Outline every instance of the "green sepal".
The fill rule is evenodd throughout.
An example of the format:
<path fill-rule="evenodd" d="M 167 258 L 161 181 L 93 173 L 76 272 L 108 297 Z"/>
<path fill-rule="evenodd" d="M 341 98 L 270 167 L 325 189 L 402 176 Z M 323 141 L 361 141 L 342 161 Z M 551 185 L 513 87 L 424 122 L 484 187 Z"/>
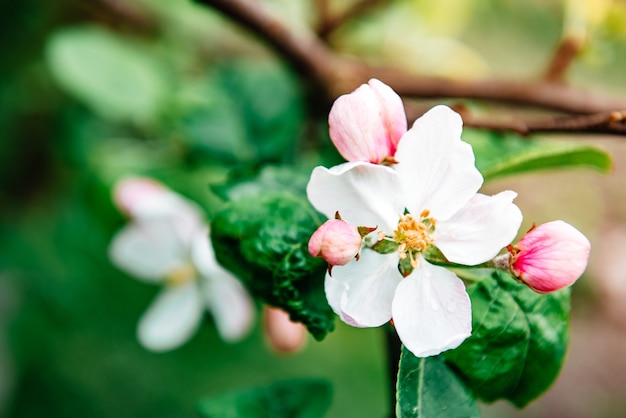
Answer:
<path fill-rule="evenodd" d="M 488 402 L 503 398 L 509 400 L 518 407 L 523 407 L 550 387 L 558 375 L 564 360 L 569 338 L 569 316 L 570 304 L 569 289 L 549 294 L 537 294 L 506 273 L 493 270 L 491 274 L 467 287 L 472 303 L 473 327 L 472 334 L 459 348 L 445 353 L 445 357 L 476 396 Z"/>
<path fill-rule="evenodd" d="M 286 310 L 294 321 L 302 322 L 316 339 L 321 340 L 326 334 L 334 329 L 334 314 L 327 302 L 324 291 L 324 281 L 327 265 L 322 259 L 312 257 L 308 251 L 308 240 L 323 220 L 322 216 L 312 208 L 306 199 L 288 192 L 272 192 L 248 195 L 229 203 L 217 214 L 212 223 L 211 239 L 219 262 L 238 276 L 257 299 Z"/>
<path fill-rule="evenodd" d="M 414 269 L 411 263 L 409 256 L 408 256 L 404 258 L 400 258 L 398 264 L 398 269 L 400 273 L 403 277 L 407 277 L 411 274 Z"/>
<path fill-rule="evenodd" d="M 256 387 L 225 394 L 200 401 L 197 406 L 197 411 L 202 418 L 322 418 L 330 407 L 332 396 L 332 388 L 329 382 L 319 379 L 291 379 L 272 383 L 266 387 Z"/>
<path fill-rule="evenodd" d="M 398 247 L 399 244 L 397 242 L 384 239 L 375 243 L 371 248 L 373 250 L 381 254 L 389 254 L 397 251 Z"/>
<path fill-rule="evenodd" d="M 403 346 L 400 361 L 397 385 L 397 393 L 396 416 L 400 418 L 469 418 L 480 417 L 480 411 L 472 393 L 454 373 L 442 359 L 441 356 L 422 358 L 415 357 L 410 351 Z"/>

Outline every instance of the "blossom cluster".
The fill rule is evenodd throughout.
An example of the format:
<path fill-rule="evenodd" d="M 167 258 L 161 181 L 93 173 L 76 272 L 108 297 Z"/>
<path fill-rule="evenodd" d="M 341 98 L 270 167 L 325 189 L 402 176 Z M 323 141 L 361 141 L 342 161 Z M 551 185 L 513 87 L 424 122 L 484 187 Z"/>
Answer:
<path fill-rule="evenodd" d="M 403 344 L 418 357 L 435 355 L 458 346 L 471 334 L 472 322 L 471 303 L 463 282 L 451 270 L 428 261 L 428 253 L 436 249 L 452 264 L 471 266 L 491 262 L 506 247 L 506 268 L 534 289 L 541 292 L 553 291 L 571 284 L 584 272 L 589 251 L 589 241 L 571 226 L 562 222 L 538 227 L 512 246 L 522 221 L 522 213 L 513 201 L 517 194 L 508 190 L 489 197 L 478 192 L 483 183 L 483 177 L 476 167 L 472 147 L 461 139 L 462 121 L 459 115 L 446 106 L 437 106 L 420 117 L 409 130 L 401 98 L 388 86 L 373 78 L 352 93 L 337 98 L 329 114 L 330 136 L 338 151 L 348 162 L 329 168 L 315 167 L 307 187 L 308 198 L 314 207 L 329 218 L 340 213 L 341 219 L 330 219 L 312 237 L 308 247 L 312 255 L 322 257 L 331 265 L 325 279 L 325 291 L 329 304 L 344 322 L 357 327 L 376 327 L 392 321 Z M 358 234 L 359 227 L 367 227 L 367 234 Z M 567 266 L 570 258 L 578 260 Z"/>

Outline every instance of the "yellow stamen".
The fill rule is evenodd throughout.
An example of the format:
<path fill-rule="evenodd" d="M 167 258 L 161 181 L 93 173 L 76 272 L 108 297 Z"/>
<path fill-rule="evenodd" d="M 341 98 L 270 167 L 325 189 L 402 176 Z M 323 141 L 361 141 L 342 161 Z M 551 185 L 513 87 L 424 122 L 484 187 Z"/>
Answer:
<path fill-rule="evenodd" d="M 169 285 L 178 285 L 186 283 L 191 281 L 196 278 L 198 273 L 194 266 L 189 263 L 187 263 L 178 267 L 171 272 L 166 276 L 166 283 Z"/>

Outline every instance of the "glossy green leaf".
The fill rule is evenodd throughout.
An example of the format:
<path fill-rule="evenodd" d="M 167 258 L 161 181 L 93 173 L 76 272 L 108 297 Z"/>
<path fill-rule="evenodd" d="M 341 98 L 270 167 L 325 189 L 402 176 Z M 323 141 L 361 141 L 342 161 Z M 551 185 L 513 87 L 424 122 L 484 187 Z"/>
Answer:
<path fill-rule="evenodd" d="M 323 260 L 311 256 L 308 251 L 308 240 L 315 230 L 323 221 L 323 217 L 312 208 L 306 198 L 286 191 L 269 191 L 265 193 L 246 195 L 226 205 L 213 219 L 211 237 L 218 261 L 237 275 L 257 298 L 269 304 L 280 307 L 289 312 L 292 320 L 302 322 L 316 339 L 321 339 L 334 328 L 334 315 L 326 300 L 324 289 L 324 279 L 327 266 Z"/>
<path fill-rule="evenodd" d="M 458 348 L 446 353 L 446 358 L 476 395 L 486 401 L 494 401 L 504 397 L 519 407 L 523 407 L 544 392 L 555 380 L 563 363 L 569 339 L 569 310 L 570 306 L 569 289 L 549 294 L 537 294 L 505 273 L 493 272 L 491 276 L 487 276 L 467 288 L 472 301 L 473 325 L 472 335 Z"/>
<path fill-rule="evenodd" d="M 439 357 L 416 358 L 407 348 L 403 347 L 400 362 L 398 377 L 396 415 L 400 418 L 471 418 L 480 416 L 478 406 L 471 392 Z"/>
<path fill-rule="evenodd" d="M 49 40 L 47 46 L 47 57 L 49 66 L 57 82 L 70 93 L 86 103 L 102 116 L 117 119 L 126 119 L 144 121 L 155 115 L 168 90 L 168 80 L 155 59 L 146 52 L 146 45 L 141 46 L 136 42 L 100 28 L 86 26 L 66 28 L 54 34 Z"/>
<path fill-rule="evenodd" d="M 532 138 L 524 138 L 511 134 L 506 135 L 485 131 L 466 129 L 463 134 L 463 139 L 472 145 L 476 159 L 476 166 L 483 175 L 486 181 L 507 175 L 539 170 L 562 167 L 574 167 L 581 166 L 591 168 L 603 172 L 609 172 L 612 163 L 610 155 L 604 150 L 581 142 L 565 141 L 552 139 L 548 140 Z"/>
<path fill-rule="evenodd" d="M 324 416 L 330 405 L 332 396 L 331 386 L 327 381 L 314 379 L 294 379 L 274 383 L 266 387 L 258 387 L 227 394 L 201 401 L 197 408 L 201 417 L 206 418 L 320 418 Z"/>

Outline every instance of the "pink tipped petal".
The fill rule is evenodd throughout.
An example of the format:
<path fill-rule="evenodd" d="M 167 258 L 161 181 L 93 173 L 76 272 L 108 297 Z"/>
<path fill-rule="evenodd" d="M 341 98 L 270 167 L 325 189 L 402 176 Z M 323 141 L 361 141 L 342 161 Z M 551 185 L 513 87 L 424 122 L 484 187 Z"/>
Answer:
<path fill-rule="evenodd" d="M 505 191 L 493 196 L 488 196 L 481 194 L 477 194 L 460 210 L 450 218 L 437 224 L 434 236 L 434 244 L 439 248 L 449 261 L 466 265 L 475 265 L 488 261 L 494 257 L 515 238 L 522 221 L 522 214 L 518 207 L 512 203 L 517 194 L 511 191 Z"/>
<path fill-rule="evenodd" d="M 393 90 L 376 80 L 371 80 L 369 85 L 362 85 L 353 92 L 339 97 L 332 106 L 329 116 L 329 127 L 330 137 L 341 155 L 348 161 L 368 161 L 376 164 L 393 155 L 402 130 L 402 120 L 406 131 L 406 118 L 401 100 Z"/>
<path fill-rule="evenodd" d="M 202 284 L 202 292 L 207 308 L 210 310 L 218 331 L 222 339 L 227 342 L 235 342 L 240 340 L 248 334 L 253 324 L 255 316 L 252 299 L 242 284 L 228 272 L 224 270 L 221 275 L 214 274 L 209 278 L 204 279 Z"/>
<path fill-rule="evenodd" d="M 353 326 L 366 327 L 374 327 L 382 325 L 391 319 L 391 305 L 395 288 L 402 278 L 397 267 L 397 254 L 380 254 L 369 250 L 362 253 L 360 259 L 343 266 L 338 266 L 332 269 L 332 278 L 327 277 L 326 291 L 329 302 L 334 309 L 338 306 L 343 320 Z M 329 295 L 329 291 L 334 293 Z"/>
<path fill-rule="evenodd" d="M 342 220 L 334 219 L 330 219 L 320 226 L 311 237 L 308 244 L 308 249 L 310 254 L 315 257 L 321 257 L 332 266 L 339 265 L 344 265 L 353 260 L 360 250 L 362 239 L 356 226 L 349 224 Z"/>
<path fill-rule="evenodd" d="M 418 266 L 410 276 L 400 282 L 395 293 L 392 310 L 394 325 L 403 344 L 417 357 L 424 357 L 436 355 L 444 351 L 455 348 L 471 335 L 472 323 L 471 303 L 463 282 L 447 269 L 432 265 L 421 259 Z"/>
<path fill-rule="evenodd" d="M 337 210 L 346 222 L 356 225 L 377 226 L 386 231 L 393 231 L 397 223 L 398 217 L 404 210 L 404 205 L 401 197 L 401 186 L 396 172 L 389 167 L 360 162 L 342 164 L 329 169 L 322 167 L 316 167 L 313 171 L 307 187 L 307 193 L 309 200 L 314 207 L 329 218 L 333 218 Z"/>
<path fill-rule="evenodd" d="M 516 275 L 535 291 L 543 293 L 555 291 L 566 287 L 574 283 L 583 273 L 587 265 L 590 249 L 590 242 L 582 233 L 572 226 L 562 221 L 553 221 L 539 226 L 527 233 L 515 247 L 520 251 L 515 257 L 512 268 Z"/>
<path fill-rule="evenodd" d="M 166 351 L 176 348 L 184 343 L 194 334 L 200 323 L 203 311 L 203 305 L 199 290 L 194 282 L 190 282 L 177 286 L 164 288 L 141 318 L 138 327 L 138 338 L 141 344 L 148 349 L 155 351 Z"/>
<path fill-rule="evenodd" d="M 118 181 L 114 187 L 113 194 L 113 201 L 120 211 L 128 215 L 132 213 L 134 208 L 138 202 L 140 202 L 150 196 L 161 194 L 167 190 L 162 184 L 150 178 L 138 177 L 129 177 Z"/>
<path fill-rule="evenodd" d="M 134 206 L 131 214 L 136 221 L 141 222 L 169 222 L 174 229 L 176 239 L 189 245 L 198 230 L 205 228 L 201 209 L 193 202 L 173 192 L 167 192 L 159 194 L 152 194 L 137 202 Z"/>
<path fill-rule="evenodd" d="M 402 101 L 399 95 L 391 88 L 387 85 L 376 79 L 370 79 L 368 83 L 378 100 L 381 110 L 381 118 L 385 126 L 389 143 L 389 147 L 391 157 L 395 154 L 399 141 L 407 130 L 407 120 Z"/>
<path fill-rule="evenodd" d="M 175 227 L 168 221 L 157 221 L 148 222 L 135 222 L 128 225 L 114 236 L 109 248 L 109 256 L 111 260 L 117 267 L 138 278 L 150 281 L 162 281 L 170 273 L 186 263 L 187 248 L 177 237 Z"/>
<path fill-rule="evenodd" d="M 470 145 L 461 141 L 462 121 L 459 115 L 445 106 L 436 106 L 419 118 L 401 140 L 395 157 L 398 162 L 394 167 L 401 178 L 405 191 L 407 209 L 411 212 L 419 214 L 424 209 L 430 210 L 431 215 L 438 220 L 446 219 L 462 208 L 478 190 L 483 182 L 482 176 L 474 165 L 474 156 Z"/>

